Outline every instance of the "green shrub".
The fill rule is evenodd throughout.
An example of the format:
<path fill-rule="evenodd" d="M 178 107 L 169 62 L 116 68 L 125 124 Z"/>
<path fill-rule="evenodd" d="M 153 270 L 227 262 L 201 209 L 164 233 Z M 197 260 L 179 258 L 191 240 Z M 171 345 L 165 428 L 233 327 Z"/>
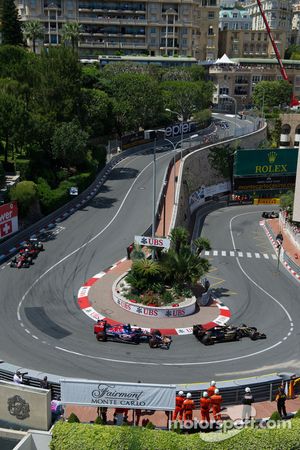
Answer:
<path fill-rule="evenodd" d="M 271 420 L 272 420 L 276 422 L 281 421 L 282 419 L 278 411 L 275 411 L 271 414 L 270 419 Z"/>
<path fill-rule="evenodd" d="M 31 181 L 22 181 L 10 190 L 9 196 L 12 201 L 17 201 L 20 214 L 21 217 L 25 217 L 28 212 L 30 208 L 35 202 L 38 196 L 37 187 L 35 183 Z"/>
<path fill-rule="evenodd" d="M 162 297 L 164 304 L 169 304 L 173 302 L 174 300 L 171 292 L 169 291 L 165 291 L 162 295 Z"/>
<path fill-rule="evenodd" d="M 154 424 L 150 421 L 149 421 L 146 426 L 145 428 L 149 430 L 154 430 L 156 428 Z"/>
<path fill-rule="evenodd" d="M 69 417 L 68 419 L 68 423 L 80 423 L 80 421 L 78 417 L 75 413 L 72 412 Z"/>
<path fill-rule="evenodd" d="M 53 429 L 53 436 L 50 446 L 51 450 L 171 450 L 255 450 L 259 449 L 266 450 L 299 450 L 300 419 L 295 419 L 291 421 L 291 428 L 262 429 L 245 429 L 236 434 L 228 432 L 228 438 L 219 442 L 217 440 L 225 438 L 224 433 L 198 433 L 190 435 L 180 434 L 157 430 L 142 429 L 141 427 L 110 427 L 98 425 L 97 428 L 90 424 L 82 424 L 63 422 L 57 422 Z"/>

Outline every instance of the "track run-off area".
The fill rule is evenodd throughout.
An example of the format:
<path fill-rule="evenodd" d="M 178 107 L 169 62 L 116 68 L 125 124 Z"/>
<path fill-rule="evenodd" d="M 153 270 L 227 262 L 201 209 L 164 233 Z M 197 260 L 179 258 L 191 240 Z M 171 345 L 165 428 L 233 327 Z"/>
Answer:
<path fill-rule="evenodd" d="M 248 339 L 206 347 L 191 336 L 175 336 L 169 350 L 151 349 L 146 344 L 130 345 L 111 342 L 98 343 L 93 334 L 93 322 L 80 311 L 77 304 L 77 292 L 86 280 L 125 256 L 126 248 L 136 235 L 141 235 L 151 222 L 152 198 L 152 155 L 146 153 L 125 158 L 113 169 L 104 185 L 90 203 L 65 220 L 53 231 L 49 233 L 44 249 L 30 269 L 10 269 L 6 262 L 0 268 L 1 303 L 2 307 L 0 321 L 1 359 L 17 366 L 55 375 L 119 381 L 170 383 L 189 383 L 206 381 L 210 379 L 223 380 L 262 375 L 277 372 L 300 371 L 299 284 L 272 255 L 274 251 L 260 223 L 262 207 L 250 206 L 227 207 L 221 203 L 199 209 L 196 233 L 209 238 L 213 251 L 207 256 L 212 266 L 208 276 L 214 294 L 232 311 L 231 324 L 236 325 L 245 323 L 267 334 L 267 340 L 255 341 Z M 166 168 L 174 153 L 166 151 L 157 154 L 157 193 L 163 182 Z M 268 254 L 269 258 L 240 257 L 239 253 L 243 255 Z"/>

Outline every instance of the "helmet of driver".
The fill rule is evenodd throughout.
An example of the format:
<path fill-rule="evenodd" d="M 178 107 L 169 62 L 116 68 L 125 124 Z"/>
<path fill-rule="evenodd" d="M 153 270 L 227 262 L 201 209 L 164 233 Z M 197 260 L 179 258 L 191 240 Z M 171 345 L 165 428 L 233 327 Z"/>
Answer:
<path fill-rule="evenodd" d="M 203 397 L 206 398 L 208 397 L 208 394 L 205 390 L 203 393 Z"/>
<path fill-rule="evenodd" d="M 183 391 L 179 391 L 178 395 L 180 396 L 184 396 L 184 392 Z"/>
<path fill-rule="evenodd" d="M 193 396 L 192 395 L 191 393 L 187 393 L 186 397 L 189 399 Z"/>
<path fill-rule="evenodd" d="M 219 389 L 217 387 L 215 390 L 215 394 L 219 394 Z"/>
<path fill-rule="evenodd" d="M 245 390 L 246 393 L 250 393 L 251 391 L 250 387 L 246 387 Z"/>
<path fill-rule="evenodd" d="M 216 384 L 217 383 L 213 380 L 212 382 L 211 380 L 211 386 L 215 386 Z"/>

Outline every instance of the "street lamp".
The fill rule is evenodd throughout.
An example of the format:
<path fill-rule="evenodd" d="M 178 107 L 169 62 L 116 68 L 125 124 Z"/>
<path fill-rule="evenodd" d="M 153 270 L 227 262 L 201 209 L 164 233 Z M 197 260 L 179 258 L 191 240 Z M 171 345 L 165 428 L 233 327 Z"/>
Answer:
<path fill-rule="evenodd" d="M 219 98 L 225 98 L 233 100 L 235 105 L 235 114 L 234 131 L 234 136 L 236 136 L 237 122 L 237 100 L 233 97 L 226 94 L 223 94 L 219 95 Z"/>
<path fill-rule="evenodd" d="M 168 108 L 165 108 L 165 111 L 172 113 L 177 115 L 177 116 L 181 122 L 181 147 L 182 149 L 183 133 L 183 115 L 179 113 Z M 181 152 L 181 161 L 182 159 L 182 150 Z"/>
<path fill-rule="evenodd" d="M 191 143 L 191 140 L 199 136 L 197 135 L 199 134 L 195 134 L 185 139 L 183 139 L 175 144 L 170 140 L 166 138 L 163 139 L 168 142 L 172 145 L 174 153 L 173 162 L 174 170 L 174 174 L 173 178 L 174 186 L 173 200 L 173 204 L 175 204 L 176 185 L 176 152 L 178 144 L 181 144 L 181 161 L 182 159 L 182 146 L 183 142 L 189 140 Z"/>

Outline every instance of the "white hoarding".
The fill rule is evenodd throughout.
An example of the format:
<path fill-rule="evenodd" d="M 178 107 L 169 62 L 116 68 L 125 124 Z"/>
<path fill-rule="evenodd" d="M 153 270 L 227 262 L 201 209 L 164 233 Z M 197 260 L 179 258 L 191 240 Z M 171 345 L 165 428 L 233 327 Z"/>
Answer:
<path fill-rule="evenodd" d="M 147 246 L 165 248 L 169 249 L 170 245 L 170 239 L 155 237 L 154 238 L 145 236 L 135 236 L 134 241 L 136 243 L 142 246 Z"/>
<path fill-rule="evenodd" d="M 174 410 L 176 391 L 176 385 L 160 385 L 154 384 L 132 383 L 113 382 L 84 380 L 80 379 L 60 379 L 61 389 L 61 400 L 63 404 L 70 404 L 111 407 L 115 408 L 119 407 L 123 408 L 136 409 L 161 410 Z"/>

